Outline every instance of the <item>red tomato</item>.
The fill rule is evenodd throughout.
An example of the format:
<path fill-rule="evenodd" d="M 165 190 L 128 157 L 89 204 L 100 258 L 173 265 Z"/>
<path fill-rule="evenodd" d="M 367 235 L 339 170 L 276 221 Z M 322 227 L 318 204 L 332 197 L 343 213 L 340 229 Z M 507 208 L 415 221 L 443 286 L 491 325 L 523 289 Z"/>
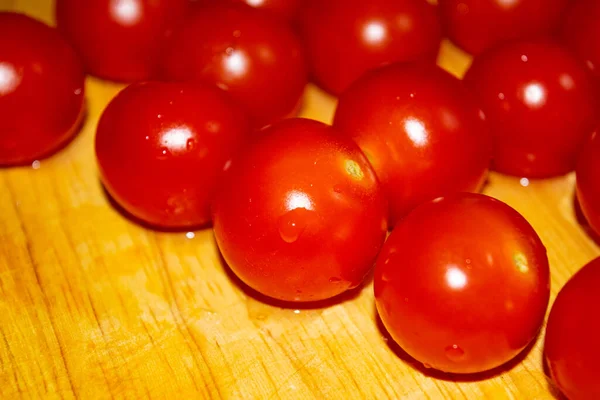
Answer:
<path fill-rule="evenodd" d="M 495 149 L 494 164 L 498 171 L 512 175 L 534 178 L 543 178 L 564 174 L 574 169 L 577 155 L 583 142 L 588 138 L 596 124 L 597 118 L 598 101 L 591 77 L 583 66 L 564 47 L 548 42 L 515 42 L 491 50 L 475 58 L 473 64 L 465 77 L 465 82 L 478 96 L 491 126 Z"/>
<path fill-rule="evenodd" d="M 303 37 L 305 41 L 312 75 L 316 82 L 326 90 L 336 95 L 341 93 L 354 81 L 367 71 L 387 63 L 425 59 L 435 62 L 441 39 L 441 27 L 435 7 L 422 0 L 381 0 L 359 1 L 337 0 L 308 0 L 300 18 Z"/>
<path fill-rule="evenodd" d="M 55 29 L 21 14 L 2 12 L 0 16 L 0 165 L 10 165 L 25 164 L 52 153 L 67 143 L 76 133 L 84 112 L 84 72 L 75 52 Z"/>
<path fill-rule="evenodd" d="M 163 44 L 172 29 L 185 14 L 190 0 L 57 0 L 56 5 L 57 26 L 72 43 L 80 54 L 89 73 L 106 79 L 129 82 L 149 79 L 156 74 Z"/>
<path fill-rule="evenodd" d="M 213 4 L 219 2 L 224 2 L 228 1 L 234 3 L 243 3 L 255 8 L 263 9 L 290 20 L 295 18 L 299 10 L 303 0 L 195 0 L 196 4 L 204 5 Z"/>
<path fill-rule="evenodd" d="M 600 136 L 596 131 L 592 136 L 590 142 L 585 145 L 578 161 L 576 172 L 577 180 L 577 195 L 581 209 L 592 229 L 600 235 Z"/>
<path fill-rule="evenodd" d="M 393 338 L 406 352 L 426 366 L 453 373 L 477 373 L 497 367 L 513 358 L 534 339 L 543 321 L 549 298 L 550 286 L 549 267 L 545 249 L 536 232 L 520 214 L 502 202 L 480 194 L 461 193 L 437 199 L 419 206 L 394 229 L 377 260 L 374 285 L 377 309 L 385 326 Z"/>
<path fill-rule="evenodd" d="M 600 257 L 585 266 L 574 275 L 560 291 L 551 310 L 546 330 L 545 349 L 545 356 L 553 379 L 562 392 L 571 400 L 600 399 L 600 365 L 598 361 L 600 357 L 600 320 L 595 314 L 600 307 Z"/>
<path fill-rule="evenodd" d="M 294 111 L 300 99 L 307 81 L 307 72 L 301 43 L 286 23 L 278 20 L 267 13 L 244 6 L 227 5 L 223 6 L 216 6 L 199 8 L 187 22 L 174 36 L 164 61 L 164 73 L 166 78 L 179 81 L 190 80 L 199 80 L 212 83 L 227 91 L 249 111 L 254 120 L 256 126 L 263 126 L 282 118 Z"/>
<path fill-rule="evenodd" d="M 600 19 L 600 3 L 596 0 L 579 0 L 573 2 L 573 6 L 567 15 L 566 21 L 563 27 L 563 35 L 570 48 L 574 50 L 586 64 L 594 72 L 597 77 L 600 77 L 600 25 L 598 22 Z"/>
<path fill-rule="evenodd" d="M 378 69 L 361 78 L 341 95 L 335 117 L 334 125 L 351 136 L 367 156 L 386 192 L 390 203 L 390 216 L 392 226 L 407 213 L 421 203 L 452 192 L 479 190 L 487 174 L 491 156 L 491 137 L 482 112 L 469 92 L 460 81 L 435 65 L 411 64 L 397 64 Z"/>
<path fill-rule="evenodd" d="M 501 43 L 516 39 L 523 39 L 548 34 L 557 29 L 562 16 L 570 0 L 439 0 L 439 5 L 445 30 L 452 41 L 465 50 L 473 54 L 478 54 Z"/>
<path fill-rule="evenodd" d="M 285 301 L 314 301 L 330 298 L 360 284 L 372 266 L 386 235 L 387 204 L 376 177 L 363 153 L 347 136 L 320 122 L 303 119 L 290 119 L 274 125 L 261 133 L 259 139 L 239 158 L 235 159 L 214 202 L 214 231 L 217 242 L 225 260 L 240 279 L 262 294 Z"/>
<path fill-rule="evenodd" d="M 223 170 L 235 152 L 244 141 L 249 131 L 249 123 L 245 115 L 226 95 L 215 88 L 176 83 L 141 83 L 130 86 L 117 95 L 104 111 L 98 126 L 96 140 L 96 152 L 103 182 L 108 192 L 127 212 L 140 220 L 157 227 L 176 228 L 198 227 L 211 221 L 210 204 Z"/>

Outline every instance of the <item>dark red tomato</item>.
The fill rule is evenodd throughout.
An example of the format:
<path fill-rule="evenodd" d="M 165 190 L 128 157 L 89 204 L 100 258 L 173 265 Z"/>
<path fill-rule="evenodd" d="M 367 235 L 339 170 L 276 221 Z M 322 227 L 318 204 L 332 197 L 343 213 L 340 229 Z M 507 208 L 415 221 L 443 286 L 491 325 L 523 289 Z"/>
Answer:
<path fill-rule="evenodd" d="M 190 0 L 57 0 L 56 5 L 57 27 L 71 42 L 80 54 L 89 73 L 105 79 L 129 82 L 134 81 L 147 80 L 157 73 L 157 69 L 165 39 L 176 25 L 184 16 Z"/>
<path fill-rule="evenodd" d="M 600 25 L 598 22 L 600 19 L 600 3 L 596 0 L 579 0 L 573 2 L 572 7 L 567 15 L 566 21 L 563 27 L 563 35 L 569 47 L 575 51 L 597 77 L 600 77 Z"/>
<path fill-rule="evenodd" d="M 591 140 L 585 145 L 578 161 L 576 170 L 577 184 L 577 195 L 581 209 L 588 222 L 594 231 L 600 234 L 600 135 L 596 131 L 592 136 Z"/>
<path fill-rule="evenodd" d="M 57 150 L 72 138 L 76 133 L 84 112 L 84 75 L 82 66 L 75 52 L 56 30 L 40 22 L 21 14 L 0 12 L 0 166 L 24 164 L 48 155 Z"/>
<path fill-rule="evenodd" d="M 421 203 L 452 192 L 479 190 L 487 174 L 491 158 L 491 137 L 485 118 L 471 94 L 459 80 L 434 65 L 416 64 L 396 64 L 378 69 L 365 75 L 353 84 L 340 98 L 334 121 L 334 125 L 351 136 L 367 156 L 386 192 L 390 203 L 390 219 L 392 226 L 407 213 Z"/>
<path fill-rule="evenodd" d="M 465 50 L 473 54 L 478 54 L 501 43 L 516 39 L 522 39 L 549 34 L 558 28 L 561 18 L 569 4 L 569 0 L 438 0 L 444 26 L 447 34 L 452 41 Z"/>
<path fill-rule="evenodd" d="M 245 114 L 223 93 L 216 88 L 177 83 L 139 83 L 128 87 L 116 96 L 103 113 L 98 126 L 96 140 L 96 151 L 103 183 L 110 194 L 122 208 L 135 217 L 151 225 L 166 228 L 196 227 L 207 224 L 211 219 L 210 207 L 217 185 L 232 156 L 246 139 L 250 126 Z"/>
<path fill-rule="evenodd" d="M 349 85 L 367 71 L 387 63 L 419 60 L 424 59 L 434 62 L 437 56 L 441 38 L 441 26 L 435 7 L 422 0 L 381 0 L 359 1 L 337 0 L 308 0 L 302 12 L 300 20 L 302 34 L 305 41 L 312 75 L 318 84 L 326 90 L 337 95 L 344 91 Z"/>
<path fill-rule="evenodd" d="M 451 373 L 477 373 L 497 367 L 513 358 L 534 339 L 543 321 L 550 294 L 549 266 L 545 248 L 534 230 L 518 212 L 498 200 L 479 194 L 462 193 L 440 198 L 419 206 L 394 229 L 377 260 L 374 285 L 377 309 L 384 324 L 393 338 L 406 352 L 426 366 Z"/>
<path fill-rule="evenodd" d="M 574 169 L 577 155 L 583 142 L 588 138 L 596 125 L 598 101 L 591 77 L 583 65 L 563 47 L 549 42 L 515 42 L 491 50 L 476 57 L 464 80 L 479 98 L 491 127 L 495 146 L 494 165 L 496 170 L 512 175 L 533 178 L 544 178 L 564 174 Z"/>
<path fill-rule="evenodd" d="M 214 231 L 217 242 L 224 258 L 238 277 L 248 285 L 264 295 L 286 301 L 314 301 L 330 298 L 360 284 L 371 268 L 386 236 L 387 203 L 374 173 L 362 152 L 347 136 L 320 122 L 303 119 L 290 119 L 274 125 L 262 132 L 259 139 L 239 157 L 235 159 L 214 202 Z"/>
<path fill-rule="evenodd" d="M 297 15 L 303 0 L 195 0 L 195 4 L 203 5 L 214 4 L 220 2 L 243 3 L 255 8 L 263 9 L 290 20 L 294 19 Z"/>
<path fill-rule="evenodd" d="M 551 310 L 546 328 L 545 349 L 545 356 L 553 379 L 561 391 L 571 400 L 591 400 L 600 398 L 600 365 L 598 361 L 600 357 L 600 319 L 594 314 L 600 307 L 600 257 L 585 266 L 572 277 L 560 291 Z"/>
<path fill-rule="evenodd" d="M 250 111 L 256 126 L 263 126 L 282 118 L 293 112 L 299 102 L 307 81 L 307 71 L 301 43 L 286 23 L 275 18 L 270 13 L 238 5 L 218 5 L 198 8 L 194 14 L 174 36 L 164 61 L 164 73 L 166 78 L 179 81 L 198 80 L 212 83 L 227 91 Z"/>

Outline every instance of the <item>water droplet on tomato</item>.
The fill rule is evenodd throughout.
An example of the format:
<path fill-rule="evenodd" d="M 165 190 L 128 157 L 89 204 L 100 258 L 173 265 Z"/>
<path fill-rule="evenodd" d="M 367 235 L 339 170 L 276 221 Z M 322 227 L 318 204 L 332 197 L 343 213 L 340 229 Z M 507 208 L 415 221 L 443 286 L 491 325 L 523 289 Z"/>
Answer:
<path fill-rule="evenodd" d="M 301 207 L 292 210 L 281 216 L 279 220 L 279 232 L 281 237 L 285 242 L 290 243 L 296 242 L 306 228 L 311 211 Z"/>
<path fill-rule="evenodd" d="M 191 138 L 186 141 L 186 149 L 191 151 L 192 150 L 194 149 L 196 144 L 195 140 Z"/>
<path fill-rule="evenodd" d="M 431 365 L 427 363 L 423 363 L 423 366 L 427 369 L 431 369 L 432 367 Z"/>
<path fill-rule="evenodd" d="M 459 362 L 463 360 L 464 356 L 464 350 L 461 349 L 458 345 L 454 344 L 453 345 L 446 347 L 445 351 L 446 357 L 450 360 L 454 362 Z"/>

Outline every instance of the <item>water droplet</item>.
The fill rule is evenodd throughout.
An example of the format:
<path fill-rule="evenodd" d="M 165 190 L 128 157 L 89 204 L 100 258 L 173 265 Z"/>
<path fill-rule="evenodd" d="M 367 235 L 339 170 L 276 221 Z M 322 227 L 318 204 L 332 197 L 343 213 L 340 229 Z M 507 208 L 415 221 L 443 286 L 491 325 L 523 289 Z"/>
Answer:
<path fill-rule="evenodd" d="M 241 31 L 239 30 L 234 30 L 233 32 L 233 36 L 237 38 L 241 37 Z"/>
<path fill-rule="evenodd" d="M 478 112 L 479 117 L 481 120 L 485 120 L 486 119 L 485 112 L 484 114 L 483 110 L 480 109 Z"/>
<path fill-rule="evenodd" d="M 232 162 L 233 161 L 229 160 L 224 164 L 223 171 L 227 171 L 230 167 L 232 163 Z"/>
<path fill-rule="evenodd" d="M 158 119 L 161 119 L 162 117 L 161 113 L 160 115 L 159 113 L 157 116 Z"/>
<path fill-rule="evenodd" d="M 459 362 L 463 360 L 464 356 L 464 352 L 458 345 L 454 344 L 453 345 L 446 347 L 445 352 L 446 355 L 449 360 L 455 362 Z"/>
<path fill-rule="evenodd" d="M 528 57 L 525 55 L 521 55 L 521 60 L 522 62 L 526 62 L 528 61 Z"/>
<path fill-rule="evenodd" d="M 337 277 L 331 277 L 329 280 L 330 283 L 338 283 L 344 281 L 341 278 Z"/>
<path fill-rule="evenodd" d="M 429 369 L 433 368 L 432 367 L 431 365 L 427 363 L 423 363 L 424 368 Z"/>
<path fill-rule="evenodd" d="M 149 140 L 151 138 L 149 136 L 145 136 L 145 140 Z"/>
<path fill-rule="evenodd" d="M 383 336 L 382 338 L 384 342 L 388 342 L 389 339 L 387 337 Z"/>
<path fill-rule="evenodd" d="M 226 54 L 229 55 L 233 54 L 234 50 L 232 47 L 228 47 L 225 51 Z"/>
<path fill-rule="evenodd" d="M 189 239 L 193 239 L 195 237 L 195 233 L 193 232 L 188 232 L 187 231 L 186 236 Z"/>
<path fill-rule="evenodd" d="M 471 264 L 471 260 L 469 259 L 467 259 L 465 260 L 466 264 Z"/>
<path fill-rule="evenodd" d="M 171 101 L 170 100 L 169 105 L 173 105 L 173 101 Z"/>
<path fill-rule="evenodd" d="M 342 185 L 338 184 L 336 184 L 333 188 L 334 192 L 338 193 L 342 193 Z"/>
<path fill-rule="evenodd" d="M 505 95 L 504 93 L 500 93 L 499 92 L 498 97 L 500 100 L 504 100 L 505 99 Z"/>
<path fill-rule="evenodd" d="M 216 86 L 222 90 L 227 91 L 229 90 L 229 86 L 223 83 L 219 82 L 215 84 L 217 85 Z"/>
<path fill-rule="evenodd" d="M 75 90 L 74 93 L 76 95 L 80 95 L 82 92 L 82 90 L 83 89 L 79 88 Z"/>
<path fill-rule="evenodd" d="M 196 144 L 195 140 L 190 138 L 190 139 L 187 140 L 186 145 L 187 150 L 193 150 Z"/>
<path fill-rule="evenodd" d="M 295 311 L 294 309 L 294 314 L 300 314 L 300 310 L 296 309 Z"/>
<path fill-rule="evenodd" d="M 41 165 L 40 161 L 36 160 L 32 162 L 32 167 L 34 170 L 38 170 L 41 166 Z"/>
<path fill-rule="evenodd" d="M 529 179 L 524 177 L 525 178 L 521 178 L 520 181 L 521 186 L 526 187 L 528 187 L 530 183 Z"/>
<path fill-rule="evenodd" d="M 307 219 L 311 212 L 305 208 L 299 207 L 288 212 L 280 217 L 279 222 L 279 232 L 281 237 L 285 242 L 290 243 L 296 242 L 306 228 L 307 224 Z"/>
<path fill-rule="evenodd" d="M 410 98 L 414 98 L 415 96 L 415 94 L 414 93 L 410 93 Z"/>

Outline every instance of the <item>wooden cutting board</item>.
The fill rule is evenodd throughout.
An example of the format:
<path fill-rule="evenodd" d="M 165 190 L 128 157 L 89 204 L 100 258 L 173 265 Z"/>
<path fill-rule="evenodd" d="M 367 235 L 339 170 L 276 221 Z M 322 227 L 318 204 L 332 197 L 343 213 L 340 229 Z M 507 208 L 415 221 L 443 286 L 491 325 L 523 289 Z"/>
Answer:
<path fill-rule="evenodd" d="M 222 264 L 210 229 L 188 233 L 156 233 L 129 222 L 110 206 L 99 183 L 93 148 L 94 129 L 103 108 L 123 86 L 89 78 L 86 85 L 89 114 L 82 132 L 65 150 L 31 167 L 0 169 L 0 398 L 176 398 L 275 399 L 420 399 L 425 398 L 552 399 L 555 392 L 542 367 L 543 330 L 535 345 L 519 359 L 498 370 L 472 377 L 455 377 L 425 369 L 396 348 L 377 322 L 371 283 L 322 309 L 282 309 L 251 296 Z M 510 204 L 524 215 L 537 230 L 548 249 L 552 272 L 552 301 L 567 279 L 600 251 L 576 221 L 573 207 L 574 175 L 526 184 L 515 178 L 492 174 L 485 192 Z M 303 115 L 330 123 L 336 101 L 309 85 Z M 0 0 L 0 9 L 21 10 L 52 24 L 51 0 Z M 459 77 L 471 60 L 448 43 L 444 43 L 439 63 Z"/>

